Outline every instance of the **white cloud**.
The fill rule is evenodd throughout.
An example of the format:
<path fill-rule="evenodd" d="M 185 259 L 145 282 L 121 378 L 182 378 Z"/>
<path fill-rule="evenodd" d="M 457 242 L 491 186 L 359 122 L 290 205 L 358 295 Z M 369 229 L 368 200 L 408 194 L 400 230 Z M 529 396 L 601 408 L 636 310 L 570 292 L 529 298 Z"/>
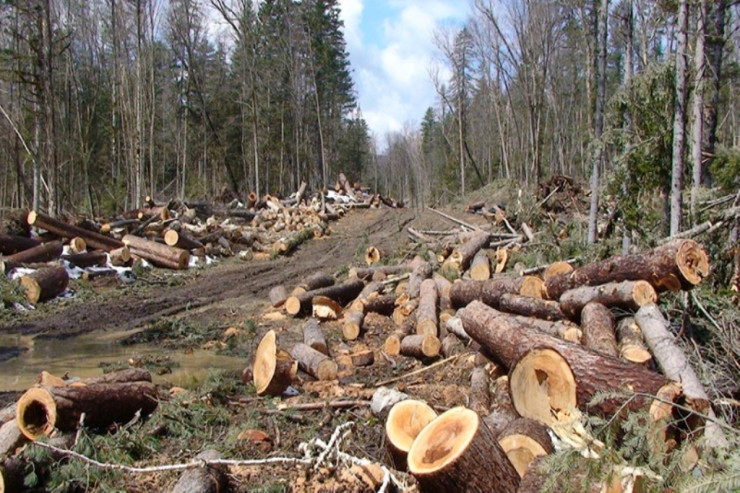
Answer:
<path fill-rule="evenodd" d="M 428 71 L 438 57 L 434 41 L 434 32 L 439 23 L 464 22 L 469 10 L 467 5 L 455 0 L 371 0 L 384 3 L 385 11 L 381 29 L 362 21 L 364 10 L 363 0 L 341 0 L 342 18 L 345 24 L 345 34 L 356 87 L 363 114 L 373 132 L 382 140 L 383 134 L 390 131 L 399 131 L 409 122 L 418 123 L 428 107 L 435 104 L 436 94 Z M 370 36 L 369 31 L 377 34 L 377 38 Z"/>

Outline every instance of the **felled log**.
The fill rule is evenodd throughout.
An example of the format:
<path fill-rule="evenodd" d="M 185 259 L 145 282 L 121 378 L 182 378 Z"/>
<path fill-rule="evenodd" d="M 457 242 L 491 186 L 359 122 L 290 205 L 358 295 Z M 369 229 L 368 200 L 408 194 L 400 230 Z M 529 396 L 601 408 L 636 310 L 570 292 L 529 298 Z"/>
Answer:
<path fill-rule="evenodd" d="M 423 401 L 407 399 L 393 405 L 385 422 L 386 445 L 391 464 L 396 469 L 404 472 L 407 468 L 406 458 L 413 442 L 423 428 L 437 417 L 437 413 Z"/>
<path fill-rule="evenodd" d="M 41 244 L 4 257 L 4 260 L 8 265 L 30 263 L 40 263 L 52 261 L 57 259 L 62 255 L 63 249 L 62 241 L 52 241 L 50 242 Z"/>
<path fill-rule="evenodd" d="M 409 266 L 405 264 L 401 264 L 397 265 L 392 265 L 376 266 L 364 268 L 358 267 L 354 267 L 349 270 L 349 278 L 355 277 L 367 281 L 373 279 L 376 273 L 381 273 L 385 275 L 394 275 L 407 272 L 411 270 Z"/>
<path fill-rule="evenodd" d="M 18 399 L 16 420 L 21 431 L 29 440 L 34 440 L 43 435 L 50 435 L 55 428 L 64 431 L 76 430 L 84 412 L 84 426 L 99 429 L 118 423 L 126 423 L 136 415 L 147 416 L 155 410 L 158 404 L 157 391 L 151 381 L 151 376 L 145 371 L 147 379 L 120 381 L 113 379 L 87 380 L 81 385 L 35 387 L 28 390 Z"/>
<path fill-rule="evenodd" d="M 290 353 L 293 358 L 297 361 L 300 369 L 318 380 L 333 380 L 337 378 L 337 374 L 338 368 L 336 362 L 326 355 L 302 343 L 297 343 L 292 349 Z"/>
<path fill-rule="evenodd" d="M 589 302 L 583 309 L 581 315 L 581 325 L 583 334 L 582 341 L 584 347 L 588 348 L 600 353 L 615 357 L 619 355 L 617 347 L 616 336 L 614 329 L 614 318 L 610 310 L 600 303 L 594 302 Z"/>
<path fill-rule="evenodd" d="M 35 303 L 53 298 L 62 293 L 67 287 L 69 281 L 69 277 L 65 268 L 61 267 L 46 267 L 38 270 L 30 274 L 23 276 L 19 279 L 20 286 L 27 300 L 31 303 Z"/>
<path fill-rule="evenodd" d="M 514 407 L 510 394 L 509 382 L 507 374 L 497 378 L 493 383 L 490 394 L 491 400 L 490 409 L 484 419 L 487 424 L 496 437 L 513 421 L 520 418 Z"/>
<path fill-rule="evenodd" d="M 378 293 L 384 289 L 384 285 L 380 281 L 375 281 L 367 284 L 358 295 L 355 299 L 350 305 L 350 309 L 353 311 L 361 311 L 365 314 L 365 303 L 368 298 L 380 296 Z"/>
<path fill-rule="evenodd" d="M 391 356 L 398 356 L 400 353 L 401 345 L 401 341 L 415 330 L 416 320 L 416 316 L 415 312 L 409 315 L 386 339 L 384 343 L 383 349 L 385 353 Z"/>
<path fill-rule="evenodd" d="M 558 302 L 525 296 L 513 293 L 502 293 L 498 300 L 498 309 L 505 312 L 520 315 L 528 316 L 551 321 L 564 319 L 565 317 Z"/>
<path fill-rule="evenodd" d="M 302 329 L 304 344 L 328 356 L 328 346 L 326 342 L 325 336 L 321 328 L 320 323 L 317 319 L 311 318 L 303 325 Z"/>
<path fill-rule="evenodd" d="M 438 295 L 435 281 L 432 279 L 425 279 L 421 284 L 419 301 L 419 305 L 417 309 L 417 319 L 416 334 L 430 334 L 436 336 L 438 335 L 438 328 L 437 305 Z"/>
<path fill-rule="evenodd" d="M 524 321 L 497 311 L 476 300 L 461 312 L 461 316 L 466 332 L 509 370 L 512 399 L 518 412 L 522 415 L 549 424 L 553 422 L 552 409 L 568 410 L 577 406 L 585 409 L 594 395 L 598 392 L 620 390 L 625 394 L 608 398 L 587 410 L 610 416 L 626 401 L 628 409 L 636 409 L 651 404 L 648 399 L 633 394 L 654 395 L 670 381 L 664 377 L 639 366 L 595 352 L 581 346 L 567 342 L 533 328 Z M 548 378 L 548 386 L 540 386 L 541 378 Z"/>
<path fill-rule="evenodd" d="M 396 303 L 399 298 L 399 294 L 389 294 L 385 295 L 370 296 L 364 299 L 359 299 L 354 303 L 352 307 L 354 311 L 362 311 L 365 313 L 376 313 L 387 316 L 391 315 L 396 307 Z"/>
<path fill-rule="evenodd" d="M 451 333 L 447 333 L 441 340 L 441 354 L 445 357 L 449 357 L 463 352 L 465 348 L 459 338 L 455 335 Z"/>
<path fill-rule="evenodd" d="M 274 248 L 275 251 L 283 255 L 287 255 L 304 242 L 313 238 L 315 233 L 314 228 L 307 228 L 290 235 L 277 242 Z"/>
<path fill-rule="evenodd" d="M 616 333 L 618 344 L 619 354 L 622 359 L 638 364 L 644 364 L 651 360 L 652 356 L 646 347 L 642 331 L 633 317 L 625 317 L 617 323 Z"/>
<path fill-rule="evenodd" d="M 654 288 L 646 281 L 639 280 L 637 281 L 622 281 L 593 286 L 583 286 L 566 291 L 560 297 L 559 301 L 562 312 L 571 319 L 578 320 L 582 308 L 590 302 L 596 302 L 610 308 L 614 307 L 623 308 L 627 310 L 636 310 L 641 306 L 657 301 L 657 295 Z"/>
<path fill-rule="evenodd" d="M 276 335 L 274 331 L 270 330 L 263 337 L 256 351 L 252 374 L 257 395 L 281 395 L 292 382 L 297 372 L 297 363 L 289 353 L 277 347 Z"/>
<path fill-rule="evenodd" d="M 164 241 L 166 245 L 179 248 L 186 250 L 190 250 L 202 248 L 204 247 L 203 243 L 183 231 L 177 231 L 173 229 L 168 229 L 164 235 Z"/>
<path fill-rule="evenodd" d="M 481 367 L 477 367 L 472 370 L 470 381 L 470 390 L 468 402 L 468 407 L 474 411 L 479 415 L 483 417 L 489 414 L 491 404 L 491 400 L 489 382 L 490 378 L 485 368 Z"/>
<path fill-rule="evenodd" d="M 714 417 L 714 413 L 709 405 L 709 398 L 702 384 L 681 348 L 674 341 L 674 335 L 669 331 L 670 323 L 664 318 L 657 305 L 649 304 L 640 308 L 634 318 L 640 327 L 646 342 L 663 373 L 669 378 L 681 383 L 683 390 L 683 394 L 688 398 L 688 406 L 701 413 Z M 722 446 L 726 444 L 727 440 L 722 430 L 712 421 L 707 421 L 704 435 L 710 446 Z"/>
<path fill-rule="evenodd" d="M 180 477 L 172 489 L 170 493 L 221 493 L 229 490 L 228 471 L 225 466 L 210 465 L 205 463 L 202 467 L 187 469 Z M 205 450 L 197 455 L 196 459 L 203 461 L 215 460 L 222 459 L 221 454 L 214 450 Z"/>
<path fill-rule="evenodd" d="M 375 361 L 375 352 L 371 349 L 364 347 L 359 348 L 355 348 L 349 356 L 353 366 L 358 367 L 371 366 Z"/>
<path fill-rule="evenodd" d="M 443 264 L 443 269 L 451 269 L 460 272 L 466 271 L 476 253 L 487 245 L 489 241 L 489 234 L 484 231 L 477 231 L 470 239 L 455 249 Z"/>
<path fill-rule="evenodd" d="M 459 406 L 442 414 L 423 428 L 413 443 L 407 457 L 409 472 L 418 480 L 420 492 L 477 492 L 512 493 L 516 492 L 520 481 L 519 475 L 501 448 L 492 432 L 474 411 Z"/>
<path fill-rule="evenodd" d="M 482 281 L 489 279 L 491 275 L 491 266 L 487 251 L 481 248 L 475 255 L 472 260 L 469 271 L 470 279 Z"/>
<path fill-rule="evenodd" d="M 691 289 L 709 274 L 709 262 L 707 254 L 703 247 L 692 240 L 677 239 L 646 252 L 639 254 L 612 257 L 608 259 L 583 266 L 570 273 L 557 275 L 546 280 L 546 288 L 549 299 L 557 300 L 567 290 L 586 285 L 593 286 L 613 282 L 645 280 L 651 284 L 657 291 Z"/>
<path fill-rule="evenodd" d="M 127 266 L 131 265 L 131 253 L 128 247 L 124 246 L 119 248 L 111 250 L 109 253 L 111 265 L 120 267 Z"/>
<path fill-rule="evenodd" d="M 360 279 L 349 279 L 343 283 L 338 285 L 328 286 L 288 297 L 284 305 L 287 313 L 293 316 L 305 314 L 308 312 L 311 306 L 311 300 L 316 296 L 325 296 L 332 299 L 341 305 L 344 305 L 355 298 L 364 287 L 364 282 Z"/>
<path fill-rule="evenodd" d="M 524 476 L 531 462 L 538 457 L 552 454 L 555 450 L 551 439 L 545 426 L 533 420 L 525 418 L 519 418 L 512 421 L 502 429 L 497 436 L 498 442 L 517 471 L 520 477 Z"/>
<path fill-rule="evenodd" d="M 439 356 L 441 348 L 441 341 L 435 335 L 427 334 L 413 334 L 405 337 L 401 340 L 400 349 L 400 354 L 406 356 L 413 357 L 419 359 L 427 359 Z"/>
<path fill-rule="evenodd" d="M 330 275 L 322 271 L 317 271 L 306 278 L 292 290 L 291 295 L 298 295 L 310 291 L 325 287 L 331 286 L 335 284 L 334 278 Z"/>
<path fill-rule="evenodd" d="M 284 285 L 277 285 L 272 288 L 269 292 L 269 297 L 272 307 L 277 308 L 281 307 L 287 299 L 289 295 L 287 289 Z"/>
<path fill-rule="evenodd" d="M 485 281 L 466 280 L 454 282 L 450 289 L 450 298 L 454 307 L 459 308 L 466 306 L 473 300 L 480 300 L 492 307 L 497 307 L 500 297 L 505 293 L 520 294 L 526 278 L 519 276 L 513 276 L 503 274 L 493 276 L 492 278 Z"/>
<path fill-rule="evenodd" d="M 34 239 L 22 236 L 0 233 L 0 254 L 7 256 L 11 255 L 36 247 L 40 245 L 39 241 Z"/>
<path fill-rule="evenodd" d="M 27 438 L 22 434 L 16 420 L 13 420 L 6 422 L 0 426 L 0 461 L 6 457 L 15 455 L 15 450 L 26 442 Z"/>
<path fill-rule="evenodd" d="M 61 256 L 63 259 L 78 267 L 83 268 L 94 266 L 103 266 L 107 264 L 108 260 L 108 255 L 103 251 L 99 251 L 94 251 L 88 252 L 66 255 Z"/>
<path fill-rule="evenodd" d="M 339 318 L 342 312 L 342 306 L 332 299 L 326 296 L 318 295 L 320 296 L 314 296 L 311 301 L 312 312 L 312 316 L 321 320 L 335 320 Z"/>
<path fill-rule="evenodd" d="M 88 246 L 100 250 L 109 251 L 123 246 L 123 242 L 114 238 L 97 233 L 89 230 L 65 223 L 40 212 L 34 211 L 29 211 L 27 218 L 28 224 L 53 233 L 58 236 L 67 238 L 80 237 L 84 239 Z"/>
<path fill-rule="evenodd" d="M 123 240 L 124 244 L 128 247 L 131 253 L 147 260 L 158 266 L 179 270 L 188 269 L 190 255 L 188 251 L 178 248 L 150 241 L 140 237 L 132 235 L 124 235 Z"/>
<path fill-rule="evenodd" d="M 392 320 L 398 325 L 401 325 L 408 317 L 412 312 L 415 313 L 418 307 L 418 299 L 408 299 L 407 295 L 404 295 L 402 295 L 396 302 L 397 305 L 393 312 L 391 316 Z M 405 301 L 404 301 L 404 296 L 405 296 Z"/>
<path fill-rule="evenodd" d="M 342 329 L 343 338 L 347 340 L 356 340 L 359 336 L 362 330 L 365 314 L 361 311 L 351 311 L 346 314 L 344 323 Z"/>
<path fill-rule="evenodd" d="M 407 290 L 408 295 L 412 298 L 416 298 L 420 295 L 421 285 L 423 281 L 432 277 L 433 270 L 430 263 L 421 260 L 414 268 L 409 277 L 409 282 Z"/>

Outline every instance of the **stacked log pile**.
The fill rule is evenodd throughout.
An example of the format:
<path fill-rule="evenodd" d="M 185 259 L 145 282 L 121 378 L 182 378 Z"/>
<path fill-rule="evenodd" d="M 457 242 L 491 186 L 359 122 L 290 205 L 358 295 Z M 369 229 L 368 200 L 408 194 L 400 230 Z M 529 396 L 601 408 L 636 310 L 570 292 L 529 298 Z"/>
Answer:
<path fill-rule="evenodd" d="M 392 202 L 366 193 L 350 185 L 341 173 L 334 192 L 309 196 L 305 181 L 297 192 L 287 199 L 266 195 L 261 198 L 251 193 L 244 203 L 235 200 L 227 204 L 217 205 L 204 202 L 187 202 L 171 200 L 165 204 L 156 204 L 149 196 L 144 207 L 126 212 L 107 221 L 57 219 L 37 211 L 22 213 L 27 227 L 22 231 L 0 232 L 0 269 L 11 278 L 18 280 L 29 302 L 34 303 L 55 297 L 64 291 L 71 276 L 95 277 L 116 274 L 142 259 L 157 267 L 181 270 L 201 262 L 208 263 L 208 258 L 236 256 L 245 260 L 270 258 L 277 255 L 288 255 L 304 241 L 330 234 L 329 222 L 337 219 L 357 207 L 379 207 Z M 35 227 L 39 234 L 31 233 Z"/>

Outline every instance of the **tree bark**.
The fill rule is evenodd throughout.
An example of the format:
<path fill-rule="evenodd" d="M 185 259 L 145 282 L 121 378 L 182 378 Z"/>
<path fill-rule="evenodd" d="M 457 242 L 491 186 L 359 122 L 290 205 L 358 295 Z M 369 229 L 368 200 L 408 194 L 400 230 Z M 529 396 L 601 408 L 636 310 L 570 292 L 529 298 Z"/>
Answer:
<path fill-rule="evenodd" d="M 38 241 L 31 238 L 20 236 L 0 233 L 0 254 L 2 255 L 9 256 L 40 245 Z"/>
<path fill-rule="evenodd" d="M 581 315 L 581 310 L 589 303 L 595 302 L 610 308 L 614 307 L 629 310 L 635 310 L 644 305 L 657 301 L 657 295 L 653 287 L 647 281 L 622 281 L 593 286 L 583 286 L 566 291 L 559 298 L 560 307 L 563 313 L 572 320 L 578 321 Z"/>
<path fill-rule="evenodd" d="M 425 334 L 413 334 L 405 337 L 401 340 L 400 349 L 400 354 L 406 356 L 413 357 L 419 359 L 430 359 L 439 356 L 441 348 L 441 341 L 435 335 Z"/>
<path fill-rule="evenodd" d="M 269 297 L 272 307 L 277 308 L 282 307 L 289 295 L 286 287 L 283 284 L 272 287 L 269 293 Z"/>
<path fill-rule="evenodd" d="M 292 357 L 297 361 L 300 369 L 309 375 L 319 380 L 333 380 L 337 378 L 337 372 L 338 368 L 336 363 L 326 355 L 318 351 L 303 343 L 297 343 L 290 352 Z"/>
<path fill-rule="evenodd" d="M 687 96 L 686 82 L 687 72 L 688 20 L 689 12 L 688 0 L 679 0 L 678 6 L 677 33 L 676 31 L 677 40 L 675 58 L 675 88 L 672 157 L 671 191 L 670 200 L 670 235 L 677 234 L 681 229 L 682 207 L 683 176 L 685 165 L 686 100 Z"/>
<path fill-rule="evenodd" d="M 461 273 L 467 270 L 476 253 L 487 245 L 489 241 L 489 234 L 484 231 L 478 231 L 467 241 L 455 249 L 443 264 L 443 269 L 452 269 Z"/>
<path fill-rule="evenodd" d="M 335 281 L 332 276 L 322 271 L 318 271 L 310 275 L 302 282 L 296 286 L 291 295 L 298 295 L 313 290 L 334 285 Z"/>
<path fill-rule="evenodd" d="M 355 340 L 359 337 L 363 327 L 364 317 L 364 312 L 360 311 L 349 311 L 346 315 L 344 324 L 342 330 L 343 337 L 347 340 Z"/>
<path fill-rule="evenodd" d="M 472 370 L 470 381 L 470 390 L 468 402 L 468 407 L 474 411 L 480 416 L 483 417 L 488 415 L 491 407 L 491 398 L 489 384 L 490 379 L 488 373 L 484 367 L 477 367 Z"/>
<path fill-rule="evenodd" d="M 57 240 L 35 246 L 7 256 L 3 259 L 8 265 L 30 263 L 40 263 L 52 261 L 57 259 L 62 255 L 63 249 L 62 242 Z"/>
<path fill-rule="evenodd" d="M 90 251 L 92 252 L 87 252 L 68 255 L 62 255 L 63 259 L 78 267 L 83 268 L 94 266 L 106 266 L 108 259 L 108 255 L 102 251 Z"/>
<path fill-rule="evenodd" d="M 323 354 L 328 355 L 329 353 L 325 337 L 319 321 L 315 318 L 311 318 L 303 325 L 302 329 L 304 341 L 304 344 Z"/>
<path fill-rule="evenodd" d="M 410 275 L 407 289 L 407 293 L 411 298 L 415 298 L 419 297 L 421 286 L 423 281 L 432 277 L 433 271 L 431 265 L 427 262 L 420 262 L 413 270 Z"/>
<path fill-rule="evenodd" d="M 544 299 L 530 297 L 512 293 L 503 293 L 500 297 L 498 305 L 499 310 L 513 314 L 528 316 L 551 321 L 560 320 L 565 318 L 558 302 Z"/>
<path fill-rule="evenodd" d="M 611 356 L 618 357 L 616 337 L 614 330 L 614 318 L 610 310 L 602 304 L 597 302 L 590 302 L 582 309 L 581 320 L 581 325 L 583 333 L 582 341 L 584 346 L 597 352 Z"/>
<path fill-rule="evenodd" d="M 429 334 L 437 336 L 439 331 L 438 326 L 437 306 L 438 296 L 435 280 L 431 279 L 425 279 L 421 285 L 419 301 L 419 305 L 417 309 L 417 317 L 416 334 Z"/>

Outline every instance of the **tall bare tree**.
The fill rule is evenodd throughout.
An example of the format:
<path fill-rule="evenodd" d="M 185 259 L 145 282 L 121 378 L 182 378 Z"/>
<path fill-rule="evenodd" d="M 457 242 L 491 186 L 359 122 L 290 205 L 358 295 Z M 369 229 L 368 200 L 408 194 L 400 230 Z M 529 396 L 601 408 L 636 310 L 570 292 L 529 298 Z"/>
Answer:
<path fill-rule="evenodd" d="M 676 53 L 675 54 L 675 100 L 673 131 L 671 187 L 670 196 L 670 235 L 678 233 L 681 229 L 684 163 L 685 159 L 686 110 L 686 93 L 688 30 L 688 23 L 689 11 L 688 0 L 680 0 L 678 8 Z"/>

